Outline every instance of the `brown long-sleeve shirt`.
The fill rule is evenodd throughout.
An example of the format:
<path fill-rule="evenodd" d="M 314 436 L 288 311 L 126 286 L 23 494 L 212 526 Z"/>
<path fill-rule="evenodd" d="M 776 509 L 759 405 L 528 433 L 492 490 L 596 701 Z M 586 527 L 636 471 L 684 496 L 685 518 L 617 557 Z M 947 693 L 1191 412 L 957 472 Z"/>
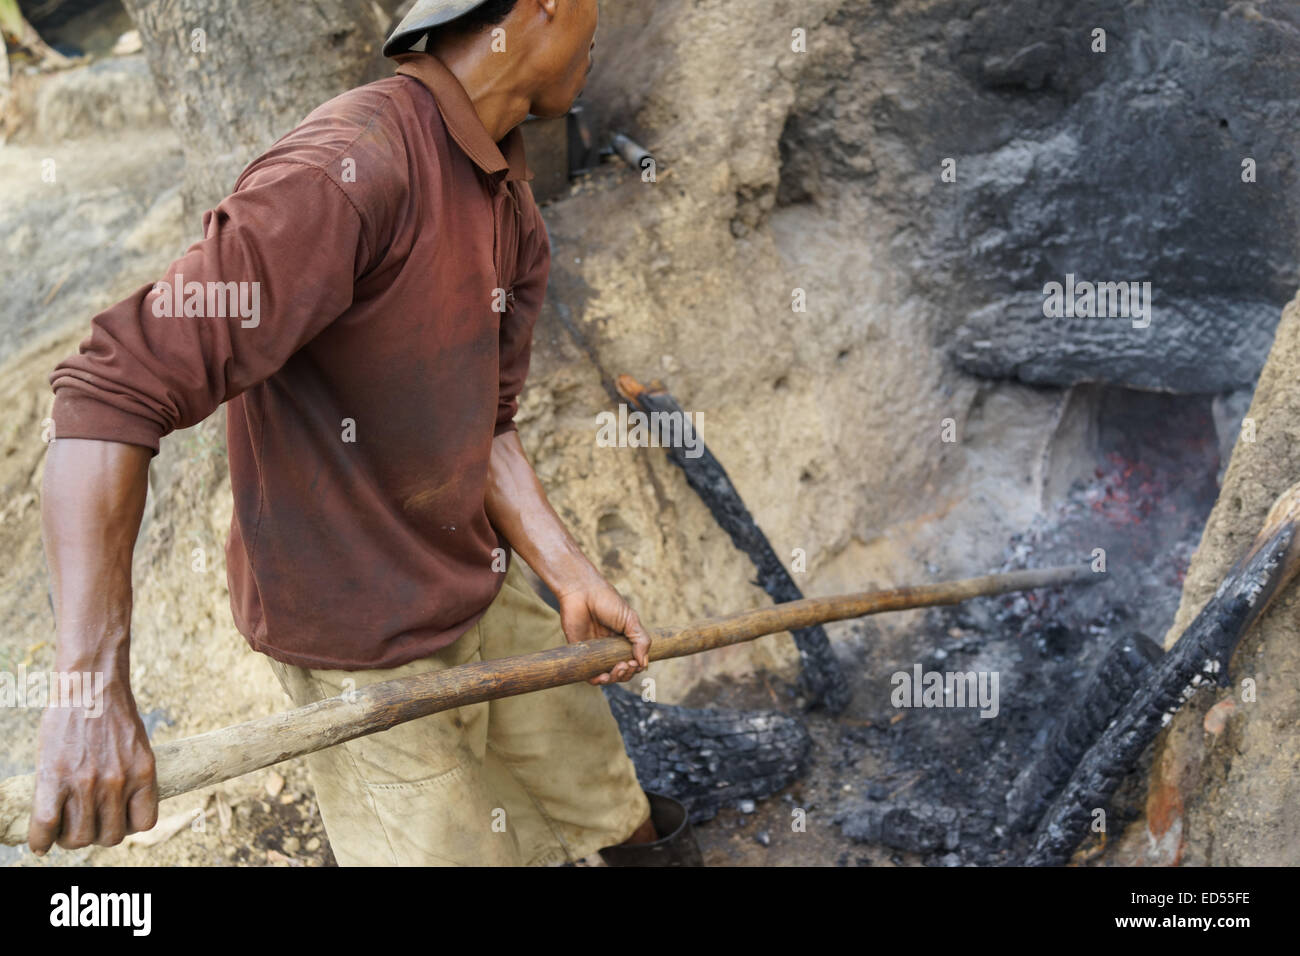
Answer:
<path fill-rule="evenodd" d="M 162 277 L 94 318 L 90 337 L 52 373 L 54 437 L 116 440 L 158 449 L 160 436 L 198 422 L 229 401 L 227 435 L 234 513 L 225 555 L 235 623 L 255 650 L 306 667 L 355 669 L 399 666 L 452 643 L 480 617 L 500 588 L 508 546 L 489 523 L 485 509 L 487 466 L 494 436 L 511 429 L 549 270 L 549 241 L 534 199 L 518 128 L 494 144 L 455 75 L 430 54 L 401 56 L 397 74 L 327 101 L 245 170 L 231 195 L 204 216 L 204 235 Z"/>

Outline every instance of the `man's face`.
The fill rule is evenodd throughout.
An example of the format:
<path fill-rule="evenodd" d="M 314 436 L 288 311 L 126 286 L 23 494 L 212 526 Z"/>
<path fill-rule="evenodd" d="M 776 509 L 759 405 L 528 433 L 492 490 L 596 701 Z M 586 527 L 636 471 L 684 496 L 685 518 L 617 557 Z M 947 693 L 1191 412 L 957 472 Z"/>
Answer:
<path fill-rule="evenodd" d="M 538 62 L 543 81 L 531 105 L 531 112 L 540 117 L 558 117 L 566 113 L 581 92 L 594 62 L 592 53 L 598 17 L 598 0 L 558 0 L 555 17 L 544 32 L 547 44 L 539 51 Z"/>

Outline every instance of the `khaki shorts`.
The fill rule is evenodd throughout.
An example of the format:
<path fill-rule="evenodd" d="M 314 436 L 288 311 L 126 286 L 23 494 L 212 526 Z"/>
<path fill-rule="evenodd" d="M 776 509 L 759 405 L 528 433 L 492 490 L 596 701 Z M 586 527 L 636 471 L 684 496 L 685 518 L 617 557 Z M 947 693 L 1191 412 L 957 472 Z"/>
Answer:
<path fill-rule="evenodd" d="M 584 682 L 441 712 L 306 757 L 321 813 L 337 861 L 344 866 L 385 865 L 455 866 L 544 865 L 577 860 L 627 839 L 649 817 L 649 806 L 601 689 Z M 457 641 L 430 657 L 393 669 L 352 671 L 310 669 L 269 661 L 287 694 L 299 706 L 372 683 L 476 661 L 531 652 L 565 644 L 559 617 L 532 589 L 513 555 L 503 586 L 484 616 Z"/>

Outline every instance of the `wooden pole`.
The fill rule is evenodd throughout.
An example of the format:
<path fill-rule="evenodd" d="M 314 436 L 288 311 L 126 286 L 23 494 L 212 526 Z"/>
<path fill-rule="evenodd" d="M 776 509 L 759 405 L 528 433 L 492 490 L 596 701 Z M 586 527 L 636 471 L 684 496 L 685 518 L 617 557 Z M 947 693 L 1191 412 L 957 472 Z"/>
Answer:
<path fill-rule="evenodd" d="M 155 751 L 159 798 L 166 799 L 445 710 L 587 680 L 628 659 L 628 642 L 613 636 L 503 659 L 487 660 L 370 685 L 345 695 L 158 746 Z M 651 661 L 685 656 L 811 625 L 912 608 L 955 604 L 970 598 L 1045 587 L 1091 583 L 1103 577 L 1084 566 L 1020 571 L 941 583 L 822 598 L 812 598 L 698 622 L 680 628 L 653 632 Z M 17 845 L 26 841 L 35 780 L 31 774 L 0 781 L 0 844 Z"/>

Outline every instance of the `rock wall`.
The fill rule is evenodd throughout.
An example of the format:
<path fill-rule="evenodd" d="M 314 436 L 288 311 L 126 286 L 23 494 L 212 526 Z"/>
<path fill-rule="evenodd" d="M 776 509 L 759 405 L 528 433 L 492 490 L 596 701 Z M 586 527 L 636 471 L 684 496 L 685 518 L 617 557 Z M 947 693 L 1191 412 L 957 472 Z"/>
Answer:
<path fill-rule="evenodd" d="M 1296 145 L 1290 134 L 1300 109 L 1294 94 L 1300 74 L 1300 12 L 1290 3 L 1230 3 L 1214 0 L 1125 3 L 1120 0 L 1015 0 L 995 5 L 955 0 L 930 3 L 844 4 L 826 27 L 850 34 L 852 59 L 826 57 L 811 65 L 783 144 L 790 163 L 781 194 L 796 199 L 831 193 L 853 181 L 913 225 L 892 248 L 896 264 L 946 315 L 938 339 L 962 368 L 978 374 L 1060 386 L 1090 381 L 1178 391 L 1225 391 L 1253 382 L 1264 360 L 1278 313 L 1298 284 Z M 1154 305 L 1149 328 L 1118 318 L 1047 319 L 1043 312 L 1043 285 L 1069 275 L 1092 282 L 1150 281 Z M 954 182 L 940 181 L 941 165 L 951 159 Z M 1246 159 L 1252 159 L 1254 182 L 1242 182 Z"/>

